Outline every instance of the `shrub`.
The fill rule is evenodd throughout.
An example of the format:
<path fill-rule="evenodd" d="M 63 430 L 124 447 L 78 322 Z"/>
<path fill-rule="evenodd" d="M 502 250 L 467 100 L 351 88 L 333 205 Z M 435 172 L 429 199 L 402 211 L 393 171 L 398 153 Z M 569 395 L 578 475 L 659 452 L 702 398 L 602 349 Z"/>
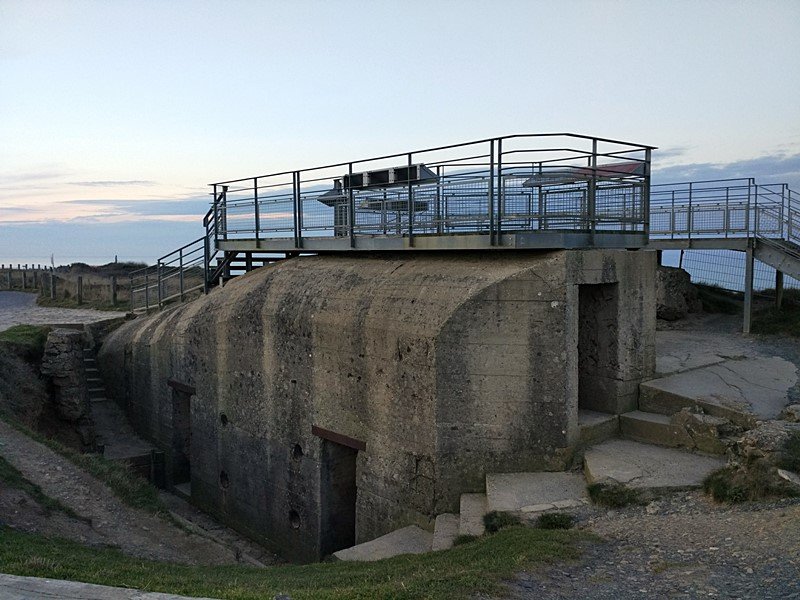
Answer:
<path fill-rule="evenodd" d="M 476 541 L 479 538 L 475 535 L 461 534 L 455 538 L 453 542 L 453 546 L 457 546 L 469 543 Z"/>
<path fill-rule="evenodd" d="M 784 444 L 778 466 L 784 469 L 800 473 L 800 432 L 792 432 L 789 436 Z"/>
<path fill-rule="evenodd" d="M 537 520 L 537 527 L 544 529 L 569 529 L 573 527 L 574 523 L 574 519 L 572 515 L 564 513 L 546 513 L 539 516 Z"/>
<path fill-rule="evenodd" d="M 596 504 L 612 508 L 620 508 L 631 505 L 644 504 L 641 492 L 618 483 L 596 483 L 588 486 L 588 492 L 591 500 Z"/>
<path fill-rule="evenodd" d="M 500 530 L 507 527 L 519 524 L 520 520 L 517 516 L 503 512 L 493 511 L 483 516 L 483 520 L 487 533 L 495 533 Z"/>

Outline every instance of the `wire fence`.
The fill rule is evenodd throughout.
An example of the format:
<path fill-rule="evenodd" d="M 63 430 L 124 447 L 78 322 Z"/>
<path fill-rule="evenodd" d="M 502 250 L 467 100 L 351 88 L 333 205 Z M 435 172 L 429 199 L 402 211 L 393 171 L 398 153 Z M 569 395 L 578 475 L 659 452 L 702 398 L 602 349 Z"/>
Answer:
<path fill-rule="evenodd" d="M 718 286 L 727 290 L 739 292 L 744 292 L 745 270 L 745 252 L 730 250 L 685 250 L 682 260 L 678 259 L 678 263 L 691 275 L 692 282 Z M 776 273 L 775 269 L 755 259 L 753 272 L 754 290 L 758 292 L 774 292 L 776 285 Z M 784 283 L 784 289 L 800 289 L 800 281 L 785 274 Z"/>

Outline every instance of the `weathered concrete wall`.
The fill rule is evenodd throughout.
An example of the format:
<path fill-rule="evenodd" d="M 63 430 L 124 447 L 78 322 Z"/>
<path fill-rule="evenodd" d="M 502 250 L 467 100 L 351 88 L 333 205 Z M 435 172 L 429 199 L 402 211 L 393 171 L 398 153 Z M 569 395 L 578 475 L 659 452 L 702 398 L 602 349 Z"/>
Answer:
<path fill-rule="evenodd" d="M 323 440 L 311 433 L 314 425 L 366 444 L 357 456 L 356 540 L 361 541 L 414 522 L 427 526 L 437 513 L 456 509 L 460 492 L 482 490 L 486 471 L 564 468 L 577 438 L 578 378 L 578 285 L 619 282 L 620 335 L 615 349 L 616 371 L 598 379 L 612 408 L 629 405 L 632 383 L 653 370 L 655 253 L 615 251 L 562 251 L 549 253 L 445 254 L 300 258 L 257 270 L 194 302 L 123 325 L 105 341 L 98 360 L 114 397 L 124 404 L 138 430 L 170 452 L 174 442 L 172 379 L 196 389 L 191 401 L 191 497 L 237 527 L 280 548 L 287 557 L 310 560 L 320 557 L 326 481 L 323 472 Z"/>

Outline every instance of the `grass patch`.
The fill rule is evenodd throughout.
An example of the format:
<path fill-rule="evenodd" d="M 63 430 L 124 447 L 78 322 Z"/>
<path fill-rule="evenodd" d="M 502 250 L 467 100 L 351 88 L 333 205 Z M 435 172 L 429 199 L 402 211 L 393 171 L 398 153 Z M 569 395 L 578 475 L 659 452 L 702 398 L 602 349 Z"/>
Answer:
<path fill-rule="evenodd" d="M 33 431 L 4 414 L 0 413 L 1 417 L 23 433 L 61 455 L 106 484 L 122 501 L 130 506 L 169 518 L 169 511 L 160 498 L 157 489 L 147 481 L 129 471 L 124 465 L 95 454 L 83 454 L 65 446 L 58 442 L 43 436 L 37 432 Z"/>
<path fill-rule="evenodd" d="M 779 478 L 775 472 L 775 468 L 763 459 L 759 459 L 744 467 L 739 468 L 729 467 L 724 467 L 713 472 L 707 476 L 703 483 L 703 490 L 716 501 L 727 503 L 737 503 L 779 497 L 794 497 L 798 495 L 798 491 L 789 483 Z"/>
<path fill-rule="evenodd" d="M 695 284 L 705 313 L 739 314 L 742 310 L 742 302 L 737 294 L 728 291 L 716 286 L 705 284 Z"/>
<path fill-rule="evenodd" d="M 78 304 L 77 299 L 72 297 L 68 298 L 59 298 L 53 299 L 48 296 L 38 296 L 37 303 L 39 306 L 56 308 L 70 308 L 93 309 L 104 311 L 125 311 L 130 303 L 118 303 L 115 305 L 105 300 L 84 300 L 82 304 Z"/>
<path fill-rule="evenodd" d="M 519 524 L 520 520 L 517 516 L 504 512 L 493 511 L 484 515 L 483 520 L 486 532 L 491 533 L 495 533 L 505 528 Z"/>
<path fill-rule="evenodd" d="M 627 487 L 618 483 L 596 483 L 588 486 L 587 490 L 590 498 L 593 503 L 612 508 L 620 508 L 631 505 L 639 505 L 644 503 L 641 492 L 638 490 Z"/>
<path fill-rule="evenodd" d="M 479 537 L 475 535 L 465 534 L 460 534 L 453 540 L 453 546 L 457 546 L 470 543 L 475 541 L 479 539 Z"/>
<path fill-rule="evenodd" d="M 580 553 L 577 542 L 591 537 L 574 531 L 549 531 L 516 526 L 449 550 L 421 555 L 407 555 L 369 563 L 322 563 L 300 566 L 277 566 L 264 569 L 239 566 L 212 566 L 194 567 L 160 563 L 127 557 L 115 549 L 85 547 L 73 542 L 0 529 L 0 572 L 19 575 L 65 579 L 178 594 L 240 600 L 271 598 L 278 594 L 285 594 L 296 600 L 437 598 L 446 600 L 502 593 L 502 580 L 537 563 L 577 558 Z"/>
<path fill-rule="evenodd" d="M 783 307 L 779 309 L 774 307 L 759 311 L 754 314 L 751 329 L 752 333 L 765 334 L 776 334 L 787 335 L 795 337 L 800 337 L 800 305 L 785 303 Z"/>
<path fill-rule="evenodd" d="M 539 516 L 537 520 L 537 527 L 541 529 L 571 529 L 574 525 L 574 519 L 572 515 L 565 513 L 546 513 Z"/>
<path fill-rule="evenodd" d="M 21 351 L 21 354 L 36 358 L 40 358 L 43 354 L 46 340 L 51 328 L 47 326 L 25 325 L 18 325 L 0 332 L 0 343 L 8 344 Z"/>
<path fill-rule="evenodd" d="M 48 515 L 55 511 L 60 511 L 73 518 L 85 520 L 74 512 L 72 509 L 64 505 L 60 502 L 48 496 L 42 491 L 40 487 L 32 483 L 25 478 L 22 473 L 0 456 L 0 482 L 12 488 L 18 489 L 24 492 L 36 501 Z"/>

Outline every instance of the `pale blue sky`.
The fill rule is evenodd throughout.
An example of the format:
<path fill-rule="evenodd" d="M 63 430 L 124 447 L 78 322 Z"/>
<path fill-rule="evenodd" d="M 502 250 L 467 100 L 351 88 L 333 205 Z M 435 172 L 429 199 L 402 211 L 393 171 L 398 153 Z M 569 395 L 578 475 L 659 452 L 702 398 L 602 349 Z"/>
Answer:
<path fill-rule="evenodd" d="M 655 167 L 696 173 L 699 165 L 720 171 L 758 163 L 759 175 L 781 177 L 800 182 L 800 3 L 795 0 L 747 2 L 666 2 L 406 1 L 168 2 L 0 0 L 0 262 L 42 260 L 54 251 L 58 260 L 125 258 L 149 260 L 197 236 L 207 182 L 519 132 L 572 131 L 656 145 Z M 148 243 L 136 243 L 142 218 L 148 219 Z"/>

